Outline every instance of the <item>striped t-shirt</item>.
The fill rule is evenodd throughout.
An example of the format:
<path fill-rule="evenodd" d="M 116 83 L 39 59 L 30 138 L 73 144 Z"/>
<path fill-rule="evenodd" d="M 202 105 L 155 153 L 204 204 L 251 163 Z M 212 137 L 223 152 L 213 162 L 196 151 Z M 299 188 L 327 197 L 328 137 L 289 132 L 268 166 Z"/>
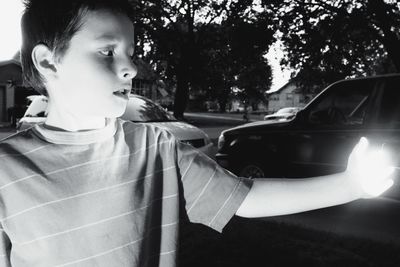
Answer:
<path fill-rule="evenodd" d="M 119 120 L 110 121 L 104 129 L 75 133 L 49 130 L 40 124 L 0 142 L 0 266 L 98 266 L 176 266 L 179 226 L 180 219 L 187 218 L 193 222 L 206 224 L 219 232 L 235 213 L 251 186 L 251 181 L 238 178 L 221 168 L 213 161 L 190 146 L 177 141 L 169 133 L 154 126 L 126 122 Z"/>

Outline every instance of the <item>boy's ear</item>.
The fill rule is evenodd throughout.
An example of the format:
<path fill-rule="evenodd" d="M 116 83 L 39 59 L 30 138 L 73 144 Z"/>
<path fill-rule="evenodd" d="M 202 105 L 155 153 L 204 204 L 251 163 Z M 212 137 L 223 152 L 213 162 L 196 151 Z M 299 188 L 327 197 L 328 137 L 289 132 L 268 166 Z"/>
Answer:
<path fill-rule="evenodd" d="M 32 60 L 36 68 L 39 72 L 41 74 L 45 77 L 54 76 L 57 71 L 54 63 L 54 55 L 53 53 L 46 45 L 42 44 L 38 44 L 33 48 L 32 53 Z"/>

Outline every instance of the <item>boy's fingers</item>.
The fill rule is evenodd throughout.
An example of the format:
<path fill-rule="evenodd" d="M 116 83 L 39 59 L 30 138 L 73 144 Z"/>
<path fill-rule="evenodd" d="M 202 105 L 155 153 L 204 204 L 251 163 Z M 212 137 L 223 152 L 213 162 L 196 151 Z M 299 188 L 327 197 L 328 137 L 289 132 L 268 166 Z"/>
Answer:
<path fill-rule="evenodd" d="M 389 179 L 381 183 L 373 185 L 374 186 L 370 185 L 364 188 L 365 195 L 364 198 L 370 198 L 379 196 L 392 186 L 394 183 L 392 179 Z"/>
<path fill-rule="evenodd" d="M 387 177 L 393 174 L 395 170 L 395 167 L 389 167 L 385 169 L 384 177 Z"/>
<path fill-rule="evenodd" d="M 361 137 L 356 147 L 356 152 L 357 154 L 361 154 L 365 152 L 367 150 L 369 143 L 367 138 L 363 137 Z"/>
<path fill-rule="evenodd" d="M 382 184 L 381 185 L 379 189 L 380 190 L 377 190 L 376 194 L 373 195 L 378 196 L 380 195 L 392 186 L 394 183 L 392 179 L 389 179 L 387 180 Z"/>
<path fill-rule="evenodd" d="M 350 155 L 350 161 L 357 161 L 361 156 L 361 155 L 365 153 L 368 147 L 368 141 L 365 137 L 361 137 L 359 141 L 355 146 L 353 149 L 352 153 Z"/>

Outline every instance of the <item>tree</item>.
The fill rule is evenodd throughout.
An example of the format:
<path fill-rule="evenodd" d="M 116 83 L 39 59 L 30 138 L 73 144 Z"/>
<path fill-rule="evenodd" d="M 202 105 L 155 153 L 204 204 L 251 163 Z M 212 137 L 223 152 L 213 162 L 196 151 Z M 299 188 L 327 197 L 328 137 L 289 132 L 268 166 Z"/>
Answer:
<path fill-rule="evenodd" d="M 272 71 L 270 66 L 264 56 L 267 48 L 271 45 L 274 40 L 273 35 L 274 31 L 269 20 L 258 19 L 258 20 L 250 22 L 242 22 L 236 23 L 233 29 L 232 48 L 234 57 L 237 61 L 233 64 L 238 68 L 236 75 L 236 86 L 242 90 L 248 103 L 253 105 L 253 109 L 256 108 L 255 104 L 261 100 L 265 100 L 265 91 L 268 90 L 271 84 L 272 76 Z"/>
<path fill-rule="evenodd" d="M 258 16 L 257 12 L 253 8 L 253 0 L 234 1 L 230 0 L 212 1 L 198 1 L 182 0 L 178 1 L 166 0 L 157 1 L 153 0 L 147 1 L 130 0 L 137 14 L 136 23 L 139 29 L 137 42 L 139 46 L 152 48 L 146 52 L 144 48 L 139 51 L 144 56 L 151 60 L 161 74 L 171 83 L 176 84 L 174 115 L 178 118 L 183 118 L 183 113 L 187 105 L 189 90 L 195 90 L 199 88 L 207 88 L 218 91 L 221 99 L 228 93 L 232 83 L 232 77 L 240 75 L 240 68 L 236 67 L 232 68 L 229 64 L 243 65 L 243 69 L 248 66 L 243 60 L 235 59 L 241 56 L 239 49 L 233 48 L 228 45 L 236 45 L 235 40 L 229 40 L 232 32 L 229 27 L 240 29 L 235 25 L 242 25 L 238 22 L 243 22 L 260 28 L 264 26 L 264 31 L 269 32 L 265 17 Z M 255 54 L 252 58 L 253 62 L 259 52 L 267 50 L 272 38 L 263 33 L 264 42 L 251 42 L 256 36 L 240 39 L 241 42 L 259 43 L 259 47 L 249 47 L 253 50 L 246 51 L 246 55 Z M 258 18 L 262 18 L 264 24 L 258 23 Z M 246 47 L 241 43 L 237 48 Z M 266 72 L 266 77 L 271 73 Z"/>
<path fill-rule="evenodd" d="M 400 25 L 400 14 L 399 10 L 400 4 L 396 1 L 386 0 L 323 0 L 319 1 L 313 0 L 282 0 L 270 1 L 264 0 L 263 5 L 267 8 L 269 16 L 274 16 L 278 21 L 283 43 L 286 47 L 286 56 L 282 63 L 291 68 L 298 71 L 297 78 L 306 85 L 315 84 L 324 85 L 346 77 L 358 75 L 362 76 L 383 73 L 400 71 Z"/>
<path fill-rule="evenodd" d="M 273 41 L 273 32 L 266 21 L 255 19 L 251 21 L 245 21 L 233 17 L 228 20 L 220 24 L 209 25 L 205 35 L 201 42 L 201 52 L 200 63 L 202 71 L 197 72 L 199 77 L 198 84 L 203 88 L 207 88 L 210 98 L 218 100 L 221 111 L 224 111 L 228 100 L 233 95 L 232 88 L 240 88 L 243 96 L 243 100 L 255 103 L 264 99 L 265 91 L 269 89 L 272 77 L 271 68 L 264 56 L 266 51 Z"/>

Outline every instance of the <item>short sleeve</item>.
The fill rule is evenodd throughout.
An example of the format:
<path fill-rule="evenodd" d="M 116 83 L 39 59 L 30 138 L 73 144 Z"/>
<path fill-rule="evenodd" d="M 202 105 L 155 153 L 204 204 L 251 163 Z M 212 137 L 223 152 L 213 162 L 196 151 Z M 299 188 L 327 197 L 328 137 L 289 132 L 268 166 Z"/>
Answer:
<path fill-rule="evenodd" d="M 0 223 L 0 266 L 3 267 L 7 267 L 11 266 L 10 259 L 11 243 L 6 233 Z"/>
<path fill-rule="evenodd" d="M 250 189 L 252 184 L 252 180 L 238 177 L 221 167 L 213 160 L 201 152 L 195 149 L 192 146 L 176 141 L 177 148 L 178 162 L 182 185 L 186 211 L 190 221 L 196 223 L 201 223 L 221 232 L 224 227 L 237 211 Z"/>

